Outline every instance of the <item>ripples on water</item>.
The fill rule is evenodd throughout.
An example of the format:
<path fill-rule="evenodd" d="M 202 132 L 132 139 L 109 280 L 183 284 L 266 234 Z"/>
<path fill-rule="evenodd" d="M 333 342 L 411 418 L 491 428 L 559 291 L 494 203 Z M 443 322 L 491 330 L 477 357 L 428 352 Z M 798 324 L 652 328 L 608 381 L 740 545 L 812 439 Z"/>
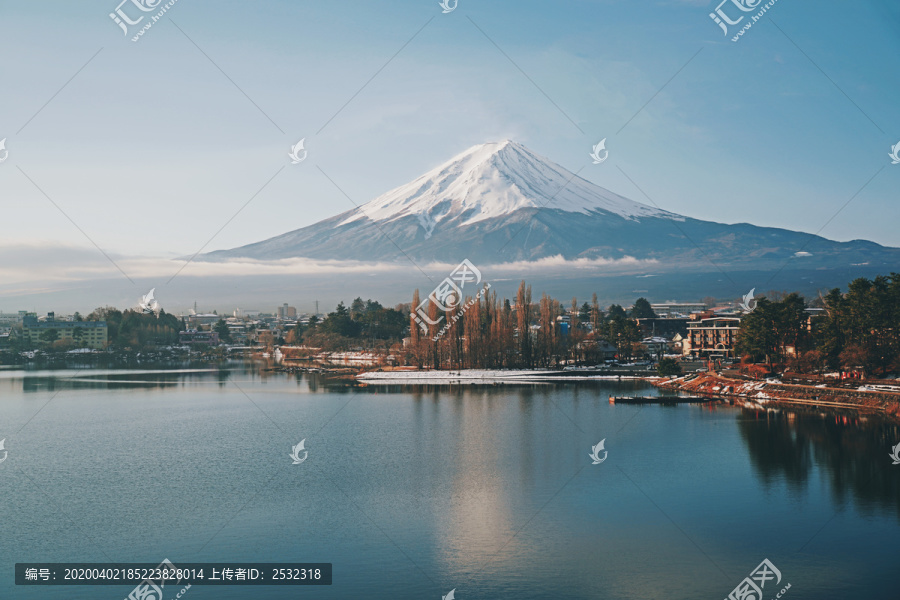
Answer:
<path fill-rule="evenodd" d="M 334 586 L 317 588 L 192 587 L 185 598 L 439 598 L 455 587 L 457 598 L 688 599 L 723 598 L 766 557 L 792 586 L 784 598 L 900 598 L 900 466 L 890 465 L 889 448 L 900 441 L 900 428 L 875 416 L 807 411 L 753 411 L 720 404 L 709 406 L 609 405 L 608 395 L 656 394 L 641 382 L 567 384 L 362 387 L 235 366 L 232 370 L 0 372 L 0 437 L 10 455 L 0 468 L 0 598 L 119 599 L 128 596 L 129 587 L 17 587 L 12 584 L 14 562 L 156 562 L 253 561 L 334 563 Z M 305 437 L 309 458 L 302 465 L 291 465 L 290 449 Z M 609 455 L 601 465 L 592 465 L 588 453 L 603 438 Z"/>

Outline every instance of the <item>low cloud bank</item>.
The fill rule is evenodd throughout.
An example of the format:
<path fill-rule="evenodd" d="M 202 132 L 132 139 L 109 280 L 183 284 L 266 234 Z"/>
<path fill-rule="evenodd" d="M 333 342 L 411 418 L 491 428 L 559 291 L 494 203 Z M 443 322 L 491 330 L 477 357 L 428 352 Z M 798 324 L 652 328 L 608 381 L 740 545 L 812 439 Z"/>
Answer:
<path fill-rule="evenodd" d="M 12 289 L 23 287 L 42 287 L 55 283 L 73 283 L 127 276 L 133 279 L 169 279 L 174 276 L 197 277 L 232 277 L 270 275 L 367 275 L 401 273 L 420 269 L 433 278 L 441 279 L 466 257 L 461 256 L 457 262 L 414 264 L 405 258 L 389 262 L 337 261 L 296 258 L 265 261 L 252 259 L 233 259 L 221 262 L 186 261 L 155 257 L 124 256 L 110 253 L 106 256 L 93 247 L 53 245 L 45 243 L 25 244 L 0 244 L 0 278 L 7 293 Z M 631 270 L 643 272 L 659 265 L 659 261 L 640 259 L 628 256 L 620 258 L 568 259 L 559 255 L 531 261 L 520 261 L 492 264 L 476 264 L 486 278 L 546 273 L 570 270 L 581 272 L 593 270 L 624 272 Z"/>

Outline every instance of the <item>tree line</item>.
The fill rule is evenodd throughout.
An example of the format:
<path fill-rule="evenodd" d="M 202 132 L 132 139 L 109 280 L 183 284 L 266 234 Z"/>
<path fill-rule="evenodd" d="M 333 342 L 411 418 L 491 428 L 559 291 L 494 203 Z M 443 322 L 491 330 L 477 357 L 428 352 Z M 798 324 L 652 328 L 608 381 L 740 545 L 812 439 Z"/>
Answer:
<path fill-rule="evenodd" d="M 638 343 L 641 337 L 635 318 L 655 316 L 648 301 L 642 298 L 637 301 L 630 315 L 620 305 L 614 304 L 605 312 L 599 307 L 595 293 L 591 303 L 579 304 L 573 297 L 568 311 L 563 303 L 544 294 L 537 302 L 533 302 L 531 286 L 522 281 L 517 291 L 514 305 L 507 299 L 500 299 L 494 291 L 473 299 L 469 298 L 443 313 L 433 301 L 428 303 L 428 318 L 418 321 L 412 316 L 409 321 L 409 338 L 404 355 L 406 362 L 419 368 L 449 369 L 480 368 L 484 369 L 553 367 L 563 364 L 595 364 L 602 361 L 604 354 L 604 342 L 614 346 L 619 358 L 629 358 L 643 352 Z M 420 295 L 416 289 L 410 307 L 420 306 Z M 445 323 L 455 323 L 442 335 L 438 335 Z"/>
<path fill-rule="evenodd" d="M 177 344 L 179 340 L 179 332 L 185 330 L 185 326 L 181 318 L 163 311 L 158 314 L 144 314 L 143 312 L 130 309 L 123 311 L 108 306 L 97 308 L 84 319 L 90 321 L 106 321 L 107 325 L 109 345 L 115 347 L 130 347 L 134 348 Z"/>
<path fill-rule="evenodd" d="M 893 273 L 887 276 L 878 276 L 873 279 L 859 278 L 851 282 L 845 294 L 837 287 L 809 302 L 795 292 L 776 299 L 760 298 L 754 310 L 743 318 L 736 348 L 745 361 L 764 362 L 769 365 L 781 365 L 801 373 L 816 373 L 825 370 L 857 370 L 871 376 L 900 371 L 900 274 Z M 824 315 L 814 317 L 805 310 L 810 307 L 824 308 Z"/>
<path fill-rule="evenodd" d="M 655 317 L 647 299 L 639 298 L 630 313 L 616 303 L 604 311 L 599 307 L 596 296 L 580 305 L 574 297 L 568 307 L 545 294 L 536 302 L 532 301 L 532 288 L 522 281 L 514 303 L 491 292 L 473 301 L 464 312 L 461 308 L 466 302 L 447 312 L 439 314 L 438 306 L 429 302 L 429 320 L 433 323 L 424 332 L 411 314 L 420 303 L 419 289 L 414 292 L 412 303 L 386 308 L 376 301 L 357 298 L 348 307 L 342 302 L 321 320 L 314 316 L 285 332 L 283 342 L 289 345 L 305 345 L 326 350 L 346 350 L 366 347 L 390 352 L 404 364 L 427 368 L 523 368 L 548 367 L 568 362 L 591 364 L 602 361 L 601 342 L 609 342 L 622 359 L 642 354 L 640 331 L 634 318 Z M 453 324 L 437 341 L 432 340 L 448 322 Z M 570 318 L 565 325 L 558 318 L 569 314 Z"/>
<path fill-rule="evenodd" d="M 296 326 L 285 333 L 284 342 L 288 344 L 301 344 L 331 350 L 344 350 L 362 346 L 387 348 L 403 339 L 408 323 L 408 311 L 402 304 L 396 308 L 386 308 L 376 301 L 370 299 L 365 301 L 358 297 L 347 308 L 341 301 L 334 311 L 328 314 L 321 321 L 314 314 L 307 324 L 298 322 Z"/>

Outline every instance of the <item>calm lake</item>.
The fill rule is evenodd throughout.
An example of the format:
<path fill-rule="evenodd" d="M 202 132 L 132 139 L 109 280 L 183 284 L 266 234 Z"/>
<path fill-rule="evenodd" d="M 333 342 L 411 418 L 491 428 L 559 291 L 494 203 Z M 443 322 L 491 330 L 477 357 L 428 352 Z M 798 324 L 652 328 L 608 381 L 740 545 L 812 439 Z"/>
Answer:
<path fill-rule="evenodd" d="M 443 386 L 327 384 L 317 376 L 271 373 L 240 365 L 211 372 L 85 370 L 49 372 L 0 371 L 0 436 L 9 455 L 0 465 L 0 598 L 117 600 L 127 597 L 133 586 L 15 587 L 15 562 L 271 562 L 333 562 L 333 585 L 316 587 L 193 586 L 182 598 L 439 599 L 455 588 L 455 599 L 723 599 L 766 558 L 781 572 L 781 582 L 768 581 L 762 596 L 792 600 L 835 598 L 896 599 L 900 596 L 900 469 L 888 455 L 900 438 L 900 427 L 874 416 L 812 411 L 755 411 L 726 405 L 609 405 L 609 395 L 655 395 L 657 390 L 642 382 Z M 295 466 L 288 454 L 304 438 L 308 459 Z M 592 465 L 591 448 L 605 439 L 606 461 Z M 180 590 L 166 588 L 168 600 Z"/>

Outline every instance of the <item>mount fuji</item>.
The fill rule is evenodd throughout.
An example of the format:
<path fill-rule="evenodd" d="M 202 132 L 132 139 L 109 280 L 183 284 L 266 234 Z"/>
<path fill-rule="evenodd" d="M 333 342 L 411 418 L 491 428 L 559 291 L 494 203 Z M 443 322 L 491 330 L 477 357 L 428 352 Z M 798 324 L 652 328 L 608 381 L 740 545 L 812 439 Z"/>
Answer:
<path fill-rule="evenodd" d="M 465 257 L 480 265 L 557 258 L 573 261 L 597 260 L 609 264 L 637 264 L 645 272 L 649 260 L 653 271 L 672 272 L 688 270 L 711 273 L 728 270 L 763 272 L 789 268 L 809 271 L 836 270 L 842 273 L 835 285 L 846 285 L 845 272 L 856 264 L 886 273 L 900 267 L 900 250 L 861 240 L 838 242 L 811 234 L 748 224 L 723 224 L 686 217 L 628 199 L 587 181 L 516 142 L 508 141 L 476 145 L 418 178 L 357 208 L 320 222 L 257 243 L 201 255 L 197 260 L 222 261 L 237 258 L 272 260 L 299 257 L 323 260 L 402 261 L 458 263 Z"/>

